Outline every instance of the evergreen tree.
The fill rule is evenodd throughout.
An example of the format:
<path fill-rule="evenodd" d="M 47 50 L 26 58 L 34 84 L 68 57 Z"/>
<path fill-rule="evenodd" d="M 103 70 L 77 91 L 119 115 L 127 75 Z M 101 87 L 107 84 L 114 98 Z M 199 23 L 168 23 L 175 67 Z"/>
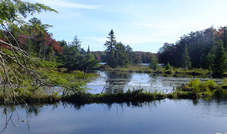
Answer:
<path fill-rule="evenodd" d="M 88 45 L 87 53 L 90 54 L 90 47 Z"/>
<path fill-rule="evenodd" d="M 116 64 L 122 67 L 125 66 L 127 66 L 128 62 L 127 54 L 126 53 L 126 49 L 124 45 L 120 42 L 119 44 L 118 42 L 115 48 L 116 52 L 115 50 L 115 58 Z"/>
<path fill-rule="evenodd" d="M 135 55 L 132 49 L 128 44 L 126 47 L 126 53 L 128 58 L 128 62 L 131 63 L 133 63 L 135 56 Z"/>
<path fill-rule="evenodd" d="M 224 49 L 227 50 L 227 27 L 225 27 L 227 26 L 223 27 L 223 36 L 222 37 Z"/>
<path fill-rule="evenodd" d="M 117 43 L 116 44 L 115 34 L 114 36 L 114 32 L 112 29 L 109 33 L 107 38 L 110 40 L 106 41 L 104 45 L 108 48 L 105 50 L 106 54 L 106 61 L 107 65 L 108 65 L 113 68 L 115 68 L 117 66 L 115 58 L 115 47 Z"/>
<path fill-rule="evenodd" d="M 187 46 L 186 44 L 183 52 L 182 55 L 180 62 L 181 66 L 186 68 L 186 69 L 190 67 L 191 65 L 190 58 L 188 52 Z"/>
<path fill-rule="evenodd" d="M 214 74 L 223 74 L 226 70 L 227 72 L 227 54 L 223 46 L 223 42 L 217 42 L 217 45 L 212 48 L 211 53 L 211 59 L 210 57 L 211 64 L 211 68 Z"/>
<path fill-rule="evenodd" d="M 86 54 L 80 54 L 76 56 L 77 63 L 74 65 L 76 66 L 78 70 L 80 70 L 84 72 L 84 75 L 83 77 L 84 79 L 88 70 L 95 67 L 99 62 L 99 60 L 96 60 L 94 56 L 94 54 L 93 56 L 90 52 L 89 54 L 85 53 Z"/>
<path fill-rule="evenodd" d="M 77 34 L 74 38 L 73 43 L 72 41 L 72 45 L 76 45 L 74 46 L 78 47 L 76 48 L 80 50 L 82 41 L 79 40 L 77 36 Z"/>
<path fill-rule="evenodd" d="M 78 61 L 77 57 L 80 53 L 79 49 L 76 47 L 78 46 L 72 45 L 69 46 L 65 46 L 64 49 L 63 53 L 64 55 L 64 64 L 66 69 L 67 67 L 68 71 L 75 70 L 77 69 L 77 65 Z"/>

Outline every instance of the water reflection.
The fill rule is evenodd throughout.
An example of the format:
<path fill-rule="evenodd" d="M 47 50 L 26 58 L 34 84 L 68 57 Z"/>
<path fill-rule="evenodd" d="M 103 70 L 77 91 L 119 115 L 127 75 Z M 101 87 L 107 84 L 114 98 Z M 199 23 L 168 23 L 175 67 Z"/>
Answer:
<path fill-rule="evenodd" d="M 188 83 L 190 80 L 194 80 L 195 78 L 196 77 L 187 75 L 183 76 L 174 76 L 170 77 L 170 76 L 166 77 L 161 74 L 148 74 L 144 73 L 126 72 L 121 72 L 107 71 L 105 72 L 99 71 L 96 72 L 100 75 L 100 77 L 93 81 L 87 84 L 87 87 L 93 90 L 88 91 L 91 93 L 112 92 L 110 93 L 116 92 L 136 89 L 143 89 L 151 92 L 156 90 L 165 93 L 173 92 L 171 91 L 179 85 Z M 215 81 L 218 85 L 222 83 L 224 79 L 222 78 L 208 78 L 200 77 L 199 79 L 202 81 L 206 81 L 210 79 Z"/>
<path fill-rule="evenodd" d="M 125 84 L 126 85 L 131 81 L 132 77 L 132 73 L 128 72 L 120 72 L 109 71 L 105 72 L 105 73 L 107 77 L 106 82 L 106 84 L 104 88 L 105 92 L 110 93 L 123 92 L 125 88 Z"/>
<path fill-rule="evenodd" d="M 0 129 L 5 131 L 2 133 L 186 133 L 200 133 L 200 134 L 220 132 L 227 132 L 226 128 L 227 112 L 226 114 L 227 106 L 227 95 L 219 94 L 220 95 L 209 100 L 201 99 L 196 100 L 184 99 L 173 100 L 169 99 L 159 100 L 148 102 L 135 102 L 113 103 L 95 103 L 91 104 L 79 103 L 72 103 L 62 102 L 54 104 L 38 105 L 29 105 L 5 106 L 1 105 L 0 110 L 2 114 L 0 114 Z M 14 126 L 18 125 L 18 127 Z"/>

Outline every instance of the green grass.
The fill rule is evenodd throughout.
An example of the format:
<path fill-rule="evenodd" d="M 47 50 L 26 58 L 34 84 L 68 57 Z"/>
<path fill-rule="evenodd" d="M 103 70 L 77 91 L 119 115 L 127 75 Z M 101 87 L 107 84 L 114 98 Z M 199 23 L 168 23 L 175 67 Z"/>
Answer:
<path fill-rule="evenodd" d="M 120 102 L 137 101 L 150 101 L 159 99 L 163 99 L 167 97 L 166 96 L 165 94 L 157 93 L 153 93 L 143 92 L 143 89 L 139 89 L 137 90 L 129 90 L 125 92 L 111 93 L 92 94 L 88 93 L 83 93 L 77 94 L 77 93 L 71 96 L 66 96 L 62 98 L 63 101 L 78 102 L 88 102 L 86 103 L 93 102 Z"/>

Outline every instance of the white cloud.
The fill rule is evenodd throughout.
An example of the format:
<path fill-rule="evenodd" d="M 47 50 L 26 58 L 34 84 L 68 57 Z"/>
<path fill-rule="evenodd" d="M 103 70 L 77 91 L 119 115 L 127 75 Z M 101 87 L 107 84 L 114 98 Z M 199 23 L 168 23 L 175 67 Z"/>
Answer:
<path fill-rule="evenodd" d="M 55 1 L 51 0 L 32 0 L 35 2 L 41 3 L 49 6 L 52 7 L 68 8 L 72 8 L 87 9 L 95 9 L 99 7 L 98 5 L 91 5 L 81 4 L 77 4 L 73 2 L 70 2 L 62 0 L 53 0 Z"/>

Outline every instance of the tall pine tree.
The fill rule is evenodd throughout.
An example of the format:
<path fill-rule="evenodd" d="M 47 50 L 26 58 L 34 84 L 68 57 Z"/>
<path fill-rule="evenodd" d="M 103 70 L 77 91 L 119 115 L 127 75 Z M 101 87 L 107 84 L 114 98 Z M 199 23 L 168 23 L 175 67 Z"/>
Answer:
<path fill-rule="evenodd" d="M 106 41 L 104 45 L 108 48 L 105 50 L 106 54 L 106 61 L 107 65 L 108 65 L 113 68 L 115 68 L 117 65 L 115 58 L 115 47 L 117 43 L 115 37 L 113 29 L 109 32 L 109 33 L 107 38 L 110 39 Z"/>

